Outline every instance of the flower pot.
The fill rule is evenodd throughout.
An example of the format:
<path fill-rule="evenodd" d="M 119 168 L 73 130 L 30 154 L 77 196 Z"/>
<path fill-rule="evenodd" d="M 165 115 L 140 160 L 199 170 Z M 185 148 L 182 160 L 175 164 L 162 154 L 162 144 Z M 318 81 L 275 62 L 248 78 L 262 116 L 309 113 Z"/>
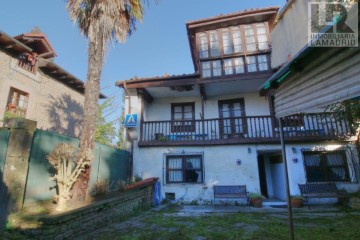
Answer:
<path fill-rule="evenodd" d="M 291 206 L 294 208 L 299 208 L 303 207 L 303 199 L 299 198 L 291 198 L 290 203 L 291 201 Z"/>
<path fill-rule="evenodd" d="M 128 190 L 142 188 L 153 184 L 159 179 L 157 178 L 147 178 L 149 179 L 142 180 L 128 185 L 127 188 Z"/>
<path fill-rule="evenodd" d="M 249 201 L 251 206 L 259 208 L 262 207 L 262 198 L 250 198 L 250 199 Z"/>

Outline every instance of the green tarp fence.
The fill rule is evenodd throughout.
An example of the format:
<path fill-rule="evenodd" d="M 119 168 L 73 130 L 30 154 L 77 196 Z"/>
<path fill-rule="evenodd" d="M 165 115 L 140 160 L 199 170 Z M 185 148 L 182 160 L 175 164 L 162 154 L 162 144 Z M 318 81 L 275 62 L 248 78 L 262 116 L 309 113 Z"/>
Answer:
<path fill-rule="evenodd" d="M 10 134 L 10 131 L 6 128 L 0 128 L 0 171 L 3 173 L 5 161 L 7 148 L 9 138 Z M 1 178 L 0 180 L 2 180 Z"/>
<path fill-rule="evenodd" d="M 8 202 L 9 198 L 7 188 L 3 180 L 4 167 L 5 163 L 7 149 L 10 132 L 7 128 L 0 128 L 0 231 L 5 225 L 7 218 L 7 214 Z"/>
<path fill-rule="evenodd" d="M 24 204 L 31 202 L 51 199 L 55 194 L 54 182 L 51 179 L 51 166 L 46 158 L 47 155 L 54 149 L 56 145 L 62 142 L 73 144 L 76 148 L 79 144 L 79 139 L 68 137 L 51 132 L 42 130 L 36 130 L 30 155 L 29 161 L 29 168 L 26 189 L 25 200 Z M 109 182 L 114 186 L 118 180 L 128 180 L 129 176 L 129 152 L 112 148 L 101 144 L 96 143 L 94 151 L 94 160 L 92 164 L 89 184 L 90 190 L 97 181 L 104 180 Z"/>

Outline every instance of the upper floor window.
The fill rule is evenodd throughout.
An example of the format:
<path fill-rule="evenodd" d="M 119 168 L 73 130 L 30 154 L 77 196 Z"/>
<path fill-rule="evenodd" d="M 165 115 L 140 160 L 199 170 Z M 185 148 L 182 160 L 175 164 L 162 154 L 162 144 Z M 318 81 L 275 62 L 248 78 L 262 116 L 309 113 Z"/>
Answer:
<path fill-rule="evenodd" d="M 10 116 L 19 117 L 25 117 L 28 105 L 28 102 L 29 94 L 27 93 L 14 88 L 11 88 L 9 94 L 8 102 L 6 111 L 7 111 Z"/>
<path fill-rule="evenodd" d="M 19 56 L 18 61 L 19 59 L 18 65 L 23 68 L 30 72 L 35 73 L 36 67 L 36 53 L 23 53 Z"/>
<path fill-rule="evenodd" d="M 216 31 L 210 31 L 209 40 L 210 38 L 210 52 L 211 56 L 218 56 L 220 55 L 219 46 L 218 32 Z"/>
<path fill-rule="evenodd" d="M 258 50 L 267 50 L 269 47 L 267 34 L 266 27 L 264 23 L 258 23 L 260 24 L 255 24 L 255 28 L 257 33 L 258 45 Z"/>
<path fill-rule="evenodd" d="M 205 58 L 209 57 L 208 44 L 207 34 L 205 33 L 200 33 L 199 36 L 199 54 L 200 58 Z"/>
<path fill-rule="evenodd" d="M 195 131 L 195 106 L 194 102 L 189 102 L 191 103 L 175 103 L 171 104 L 172 120 L 172 132 L 191 132 Z"/>
<path fill-rule="evenodd" d="M 247 56 L 246 58 L 242 57 L 228 58 L 223 60 L 207 61 L 202 62 L 202 77 L 206 78 L 219 76 L 226 75 L 239 74 L 247 72 L 249 73 L 269 70 L 268 55 L 261 54 L 263 55 L 259 55 Z"/>
<path fill-rule="evenodd" d="M 219 60 L 215 60 L 217 61 L 212 61 L 202 62 L 202 69 L 203 77 L 210 77 L 221 76 L 222 74 L 222 70 L 221 61 Z"/>
<path fill-rule="evenodd" d="M 256 51 L 256 46 L 255 33 L 252 25 L 248 25 L 244 26 L 245 35 L 246 49 L 247 52 L 252 52 Z"/>
<path fill-rule="evenodd" d="M 248 72 L 265 71 L 269 69 L 268 60 L 268 56 L 266 55 L 258 55 L 256 56 L 250 56 L 246 57 L 247 66 L 247 70 Z"/>
<path fill-rule="evenodd" d="M 238 57 L 238 58 L 225 59 L 224 62 L 224 71 L 225 75 L 227 75 L 243 73 L 245 72 L 244 63 L 244 61 L 242 57 Z"/>
<path fill-rule="evenodd" d="M 246 133 L 246 120 L 242 117 L 245 117 L 245 107 L 244 100 L 243 98 L 237 99 L 225 100 L 219 101 L 219 115 L 221 119 L 220 123 L 220 133 L 223 139 L 224 138 L 238 137 Z"/>
<path fill-rule="evenodd" d="M 232 29 L 231 27 L 233 40 L 234 51 L 235 53 L 239 53 L 243 51 L 242 46 L 242 41 L 241 32 L 239 27 L 233 27 Z"/>
<path fill-rule="evenodd" d="M 222 32 L 222 36 L 223 48 L 224 54 L 231 54 L 233 53 L 233 49 L 231 39 L 230 33 L 229 29 L 223 29 Z"/>
<path fill-rule="evenodd" d="M 197 34 L 198 48 L 199 57 L 201 58 L 216 57 L 221 55 L 221 54 L 225 55 L 237 53 L 250 53 L 267 50 L 269 49 L 269 43 L 267 25 L 266 23 L 255 23 L 257 24 L 252 24 L 236 26 L 231 27 L 222 29 L 199 33 Z"/>

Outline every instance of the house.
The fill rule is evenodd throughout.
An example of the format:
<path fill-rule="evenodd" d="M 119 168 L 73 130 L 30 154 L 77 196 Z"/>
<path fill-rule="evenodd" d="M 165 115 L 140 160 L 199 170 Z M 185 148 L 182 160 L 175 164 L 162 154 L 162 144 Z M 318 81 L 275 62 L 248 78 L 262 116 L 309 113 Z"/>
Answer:
<path fill-rule="evenodd" d="M 271 52 L 275 44 L 273 33 L 279 25 L 277 18 L 279 7 L 258 8 L 187 22 L 186 25 L 194 69 L 194 73 L 181 75 L 168 75 L 149 78 L 136 78 L 120 81 L 115 84 L 124 89 L 127 96 L 125 108 L 126 113 L 137 114 L 140 122 L 135 129 L 127 129 L 133 152 L 133 173 L 142 177 L 160 177 L 163 197 L 188 202 L 196 200 L 204 203 L 213 201 L 213 185 L 246 185 L 248 192 L 261 193 L 271 199 L 286 200 L 284 171 L 279 132 L 279 124 L 275 115 L 273 91 L 260 91 L 262 85 L 274 75 Z M 358 174 L 348 163 L 355 161 L 352 148 L 348 146 L 348 141 L 339 141 L 339 136 L 346 136 L 350 131 L 347 122 L 339 119 L 332 113 L 314 111 L 313 113 L 288 115 L 283 120 L 286 144 L 291 194 L 299 194 L 298 183 L 309 181 L 337 181 L 350 188 L 357 185 Z M 324 165 L 304 165 L 304 158 L 317 163 L 319 157 Z"/>
<path fill-rule="evenodd" d="M 293 0 L 288 2 L 279 13 L 277 22 L 272 33 L 273 46 L 272 51 L 272 67 L 279 70 L 262 85 L 261 91 L 265 90 L 274 94 L 274 103 L 276 111 L 276 117 L 281 118 L 297 113 L 310 113 L 323 111 L 330 106 L 346 101 L 342 106 L 346 108 L 347 113 L 336 117 L 350 120 L 346 123 L 349 125 L 348 133 L 344 135 L 339 134 L 339 139 L 344 143 L 337 147 L 336 151 L 342 152 L 346 149 L 346 156 L 342 162 L 332 158 L 334 151 L 330 151 L 326 144 L 318 151 L 312 148 L 311 157 L 304 154 L 303 161 L 307 178 L 306 182 L 312 183 L 330 181 L 336 182 L 337 188 L 351 191 L 359 191 L 359 174 L 360 170 L 359 159 L 359 143 L 360 129 L 358 120 L 349 114 L 349 109 L 356 109 L 356 105 L 360 107 L 360 71 L 358 67 L 360 60 L 360 52 L 358 46 L 358 28 L 359 24 L 358 3 L 354 1 L 331 3 Z M 324 9 L 329 6 L 335 9 L 325 17 L 337 18 L 337 11 L 342 17 L 333 21 L 328 21 L 322 27 L 320 23 L 325 16 Z M 346 182 L 327 177 L 334 174 L 340 175 L 339 170 L 350 176 Z M 312 171 L 317 175 L 316 180 L 308 177 Z M 337 127 L 331 124 L 327 127 L 337 132 Z M 306 18 L 299 18 L 294 22 L 294 16 L 309 16 Z M 332 167 L 336 165 L 337 171 Z M 320 24 L 320 28 L 314 27 Z"/>
<path fill-rule="evenodd" d="M 30 119 L 37 122 L 37 127 L 44 130 L 49 130 L 70 136 L 78 136 L 80 131 L 83 109 L 82 107 L 84 99 L 84 83 L 73 75 L 54 63 L 54 59 L 57 55 L 54 49 L 43 32 L 36 31 L 12 37 L 0 30 L 0 120 L 9 117 L 18 117 Z M 101 95 L 102 99 L 106 96 Z"/>

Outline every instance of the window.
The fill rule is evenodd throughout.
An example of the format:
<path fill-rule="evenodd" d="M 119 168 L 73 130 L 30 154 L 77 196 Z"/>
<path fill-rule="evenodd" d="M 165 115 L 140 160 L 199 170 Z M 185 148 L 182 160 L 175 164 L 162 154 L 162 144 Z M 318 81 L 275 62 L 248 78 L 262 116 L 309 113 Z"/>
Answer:
<path fill-rule="evenodd" d="M 248 52 L 252 52 L 256 51 L 256 46 L 255 33 L 252 25 L 247 25 L 245 26 L 244 27 L 245 35 L 246 47 L 246 51 Z"/>
<path fill-rule="evenodd" d="M 243 73 L 244 73 L 244 61 L 242 57 L 238 57 L 240 58 L 225 59 L 224 61 L 224 65 L 225 75 L 230 75 L 236 73 L 236 74 Z"/>
<path fill-rule="evenodd" d="M 19 60 L 18 65 L 24 69 L 33 73 L 35 73 L 36 67 L 36 53 L 22 53 L 18 58 Z"/>
<path fill-rule="evenodd" d="M 258 60 L 258 65 L 259 71 L 264 71 L 269 69 L 267 57 L 267 55 L 259 55 L 257 56 Z"/>
<path fill-rule="evenodd" d="M 171 105 L 172 115 L 172 132 L 194 132 L 195 130 L 195 113 L 194 115 L 195 109 L 195 103 L 191 102 L 193 103 L 174 103 Z"/>
<path fill-rule="evenodd" d="M 233 52 L 233 50 L 231 42 L 230 33 L 229 29 L 224 29 L 222 30 L 222 34 L 223 48 L 224 54 L 232 54 Z"/>
<path fill-rule="evenodd" d="M 12 115 L 20 117 L 25 117 L 28 104 L 28 102 L 29 94 L 27 93 L 14 88 L 11 88 L 9 94 L 8 102 L 6 111 L 10 113 Z"/>
<path fill-rule="evenodd" d="M 241 57 L 237 58 L 234 59 L 235 67 L 235 73 L 244 73 L 244 59 Z"/>
<path fill-rule="evenodd" d="M 250 72 L 255 72 L 257 71 L 256 60 L 256 56 L 248 56 L 250 57 L 246 57 L 247 65 L 247 71 Z"/>
<path fill-rule="evenodd" d="M 212 63 L 212 76 L 221 76 L 222 74 L 222 72 L 221 61 L 219 60 L 215 61 L 210 62 Z"/>
<path fill-rule="evenodd" d="M 219 49 L 219 45 L 218 32 L 216 31 L 210 31 L 209 37 L 210 39 L 210 52 L 211 56 L 219 56 L 220 52 Z"/>
<path fill-rule="evenodd" d="M 257 32 L 258 46 L 258 50 L 265 50 L 269 49 L 269 47 L 267 35 L 266 28 L 264 23 L 259 23 L 261 24 L 255 24 L 256 32 Z"/>
<path fill-rule="evenodd" d="M 238 27 L 235 27 L 231 28 L 232 30 L 233 44 L 234 48 L 234 52 L 237 53 L 242 52 L 242 44 L 240 28 Z"/>
<path fill-rule="evenodd" d="M 269 63 L 270 59 L 267 54 L 261 54 L 261 51 L 269 50 L 269 39 L 267 22 L 263 23 L 260 23 L 235 26 L 205 32 L 197 33 L 198 49 L 201 64 L 200 64 L 202 75 L 204 78 L 245 73 L 249 73 L 261 71 L 266 71 L 270 69 Z M 212 57 L 211 61 L 205 59 Z"/>
<path fill-rule="evenodd" d="M 203 183 L 203 164 L 202 160 L 203 158 L 202 154 L 193 154 L 189 155 L 185 154 L 166 155 L 166 183 Z"/>
<path fill-rule="evenodd" d="M 217 61 L 212 61 L 202 62 L 202 75 L 204 78 L 208 77 L 221 76 L 222 74 L 222 70 L 221 61 L 219 60 L 215 60 Z"/>
<path fill-rule="evenodd" d="M 225 75 L 229 75 L 233 74 L 233 60 L 231 59 L 225 59 L 224 61 L 224 65 Z"/>
<path fill-rule="evenodd" d="M 212 73 L 211 68 L 211 62 L 207 61 L 209 62 L 202 62 L 202 74 L 204 78 L 209 77 L 211 77 L 212 74 L 211 71 Z"/>
<path fill-rule="evenodd" d="M 307 182 L 349 182 L 349 174 L 348 170 L 347 165 L 346 155 L 344 150 L 337 150 L 335 151 L 303 151 L 304 162 L 307 180 Z"/>
<path fill-rule="evenodd" d="M 247 133 L 246 127 L 245 115 L 244 99 L 243 98 L 237 99 L 225 100 L 219 101 L 219 115 L 222 120 L 220 122 L 220 131 L 223 138 L 236 138 L 240 137 L 245 133 Z"/>
<path fill-rule="evenodd" d="M 208 44 L 207 34 L 205 33 L 200 33 L 198 39 L 199 37 L 199 57 L 201 58 L 205 58 L 209 57 Z"/>

